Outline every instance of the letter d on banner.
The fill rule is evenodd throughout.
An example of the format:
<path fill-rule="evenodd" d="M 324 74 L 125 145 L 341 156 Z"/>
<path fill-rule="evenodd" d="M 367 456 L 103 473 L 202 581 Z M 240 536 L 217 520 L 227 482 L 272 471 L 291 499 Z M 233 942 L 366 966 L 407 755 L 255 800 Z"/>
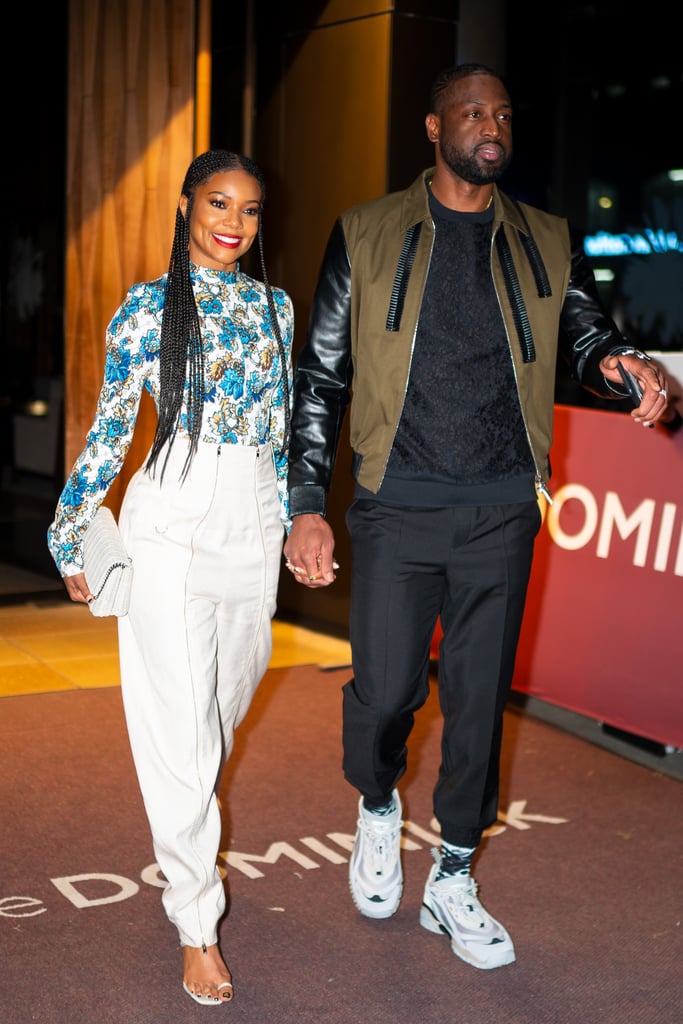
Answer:
<path fill-rule="evenodd" d="M 121 901 L 134 896 L 139 890 L 139 885 L 124 876 L 112 874 L 93 873 L 95 874 L 83 874 L 50 879 L 53 885 L 80 910 L 86 907 L 108 904 Z M 116 886 L 118 891 L 114 892 L 109 895 L 96 898 L 88 898 L 75 887 L 75 882 L 106 882 Z"/>

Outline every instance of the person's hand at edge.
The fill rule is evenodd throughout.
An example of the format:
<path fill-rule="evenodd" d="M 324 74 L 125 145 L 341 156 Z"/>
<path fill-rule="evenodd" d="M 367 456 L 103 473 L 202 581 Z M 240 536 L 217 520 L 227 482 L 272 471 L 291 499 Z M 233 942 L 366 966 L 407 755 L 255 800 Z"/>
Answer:
<path fill-rule="evenodd" d="M 663 366 L 650 358 L 631 350 L 623 353 L 608 355 L 601 360 L 600 369 L 607 381 L 623 387 L 623 383 L 618 367 L 618 362 L 635 377 L 642 391 L 642 398 L 640 404 L 632 410 L 631 415 L 634 421 L 648 427 L 666 416 L 668 405 L 668 386 L 666 373 Z"/>

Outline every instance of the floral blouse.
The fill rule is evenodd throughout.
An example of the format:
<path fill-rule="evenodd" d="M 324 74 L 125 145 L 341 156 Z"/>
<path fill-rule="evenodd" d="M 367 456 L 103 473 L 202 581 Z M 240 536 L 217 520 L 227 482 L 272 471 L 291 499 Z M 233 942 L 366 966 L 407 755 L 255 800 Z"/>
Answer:
<path fill-rule="evenodd" d="M 264 284 L 240 272 L 214 270 L 191 263 L 191 277 L 199 315 L 204 354 L 205 395 L 201 434 L 203 442 L 260 446 L 270 441 L 273 448 L 283 527 L 290 527 L 287 481 L 287 453 L 283 448 L 285 425 L 285 388 L 292 389 L 291 359 L 294 318 L 291 299 L 281 288 L 272 291 L 288 365 L 283 379 L 280 354 L 272 326 Z M 166 274 L 157 280 L 133 284 L 107 328 L 104 378 L 92 426 L 60 497 L 48 535 L 48 547 L 62 576 L 82 571 L 82 536 L 121 468 L 131 444 L 143 388 L 148 390 L 159 409 L 159 349 Z M 187 405 L 182 407 L 178 431 L 187 434 Z"/>

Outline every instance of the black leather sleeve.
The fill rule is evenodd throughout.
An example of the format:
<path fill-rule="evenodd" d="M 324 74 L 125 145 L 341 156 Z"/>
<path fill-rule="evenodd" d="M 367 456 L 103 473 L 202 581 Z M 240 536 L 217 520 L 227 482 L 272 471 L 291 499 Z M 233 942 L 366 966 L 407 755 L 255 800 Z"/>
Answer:
<path fill-rule="evenodd" d="M 602 397 L 620 397 L 615 391 L 615 386 L 608 387 L 599 367 L 600 359 L 620 348 L 627 348 L 629 344 L 605 310 L 599 295 L 593 273 L 584 252 L 581 240 L 572 233 L 571 275 L 567 293 L 560 318 L 560 353 L 570 366 L 572 377 L 588 390 Z"/>
<path fill-rule="evenodd" d="M 329 237 L 313 299 L 306 342 L 296 361 L 288 479 L 291 516 L 313 512 L 325 515 L 327 500 L 342 423 L 350 397 L 352 370 L 350 327 L 351 282 L 350 263 L 341 222 L 337 221 Z"/>

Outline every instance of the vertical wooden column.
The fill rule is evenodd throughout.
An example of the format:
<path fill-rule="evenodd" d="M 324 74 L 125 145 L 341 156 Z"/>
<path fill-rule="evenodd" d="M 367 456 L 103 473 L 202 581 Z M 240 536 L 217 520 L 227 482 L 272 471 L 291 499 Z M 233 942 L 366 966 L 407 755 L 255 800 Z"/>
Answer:
<path fill-rule="evenodd" d="M 314 22 L 294 4 L 278 44 L 271 52 L 262 41 L 259 50 L 260 79 L 273 67 L 279 71 L 267 102 L 261 102 L 254 149 L 267 177 L 269 192 L 264 222 L 271 280 L 289 291 L 295 306 L 296 350 L 303 344 L 313 291 L 328 234 L 340 212 L 357 203 L 409 185 L 422 168 L 434 159 L 424 125 L 432 80 L 441 69 L 456 61 L 457 5 L 447 0 L 432 0 L 420 4 L 374 0 L 333 0 L 317 6 Z M 343 515 L 352 497 L 351 458 L 346 434 L 341 440 L 328 511 L 342 568 L 333 587 L 321 595 L 297 586 L 283 573 L 278 602 L 281 611 L 345 629 L 348 617 L 350 553 Z"/>
<path fill-rule="evenodd" d="M 211 143 L 211 101 L 212 63 L 211 0 L 197 0 L 198 7 L 197 20 L 195 111 L 194 156 L 209 150 Z"/>
<path fill-rule="evenodd" d="M 103 376 L 105 328 L 132 283 L 158 276 L 167 270 L 175 214 L 182 178 L 193 155 L 195 76 L 195 2 L 186 0 L 71 0 L 69 12 L 69 63 L 67 149 L 65 331 L 65 475 L 69 472 L 91 424 Z M 155 414 L 151 400 L 144 398 L 131 452 L 108 501 L 116 510 L 126 483 L 145 454 L 154 432 Z"/>

